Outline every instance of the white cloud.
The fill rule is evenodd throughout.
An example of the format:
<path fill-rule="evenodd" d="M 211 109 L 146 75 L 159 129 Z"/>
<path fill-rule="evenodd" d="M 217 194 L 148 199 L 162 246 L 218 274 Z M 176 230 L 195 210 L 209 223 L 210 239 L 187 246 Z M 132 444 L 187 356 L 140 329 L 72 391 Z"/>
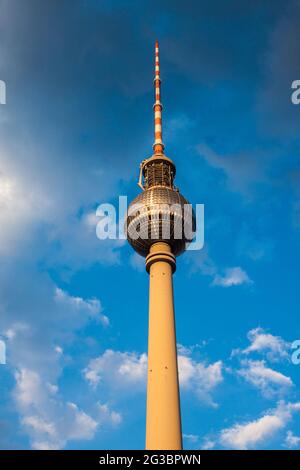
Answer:
<path fill-rule="evenodd" d="M 0 296 L 3 301 L 0 318 L 0 330 L 7 339 L 9 346 L 9 357 L 12 370 L 26 369 L 36 371 L 44 377 L 49 383 L 55 383 L 62 370 L 64 363 L 62 354 L 64 346 L 69 346 L 75 339 L 76 333 L 92 320 L 97 320 L 95 327 L 102 336 L 105 332 L 98 324 L 107 325 L 109 321 L 107 317 L 103 312 L 99 299 L 84 299 L 77 296 L 72 297 L 62 290 L 55 287 L 47 275 L 42 275 L 26 265 L 17 275 L 10 267 L 5 272 L 0 269 Z"/>
<path fill-rule="evenodd" d="M 86 312 L 89 316 L 94 318 L 98 318 L 104 326 L 109 326 L 109 318 L 101 313 L 102 309 L 101 302 L 97 299 L 88 299 L 86 300 L 80 297 L 71 296 L 66 292 L 61 289 L 56 287 L 55 290 L 55 300 L 60 303 L 67 304 L 76 309 Z"/>
<path fill-rule="evenodd" d="M 0 255 L 20 258 L 26 257 L 29 250 L 31 259 L 39 259 L 41 255 L 44 262 L 58 266 L 79 267 L 99 262 L 114 263 L 119 261 L 118 245 L 107 242 L 100 243 L 96 237 L 95 216 L 92 211 L 96 201 L 102 200 L 106 202 L 114 193 L 119 181 L 116 179 L 114 167 L 102 161 L 104 167 L 99 168 L 99 159 L 90 158 L 88 163 L 85 155 L 78 153 L 74 164 L 74 151 L 65 147 L 60 138 L 52 140 L 52 131 L 45 126 L 43 138 L 35 127 L 37 109 L 31 108 L 31 112 L 26 111 L 26 117 L 13 107 L 5 108 L 7 120 L 0 130 L 0 248 Z M 21 104 L 24 94 L 19 93 L 17 99 Z M 66 126 L 67 131 L 73 133 L 73 126 Z"/>
<path fill-rule="evenodd" d="M 86 226 L 90 228 L 91 232 L 92 230 L 94 234 L 95 233 L 97 222 L 98 224 L 99 219 L 96 214 L 96 212 L 89 212 L 85 214 L 83 218 L 83 222 Z"/>
<path fill-rule="evenodd" d="M 262 353 L 266 353 L 268 359 L 272 361 L 276 361 L 289 357 L 288 351 L 291 346 L 279 336 L 275 336 L 269 333 L 266 333 L 264 329 L 259 327 L 249 331 L 247 336 L 251 344 L 241 352 L 244 354 L 249 354 L 255 352 Z"/>
<path fill-rule="evenodd" d="M 221 442 L 223 446 L 240 450 L 252 448 L 260 444 L 275 434 L 276 431 L 282 428 L 284 424 L 278 416 L 274 415 L 267 415 L 255 421 L 244 424 L 238 424 L 228 429 L 223 430 L 221 433 Z"/>
<path fill-rule="evenodd" d="M 240 267 L 232 267 L 234 268 L 229 268 L 225 269 L 225 271 L 224 275 L 221 275 L 217 274 L 214 278 L 212 285 L 216 286 L 227 287 L 236 286 L 244 284 L 252 284 L 253 282 L 249 277 L 247 273 Z"/>
<path fill-rule="evenodd" d="M 95 264 L 113 265 L 117 265 L 121 264 L 121 253 L 120 249 L 125 245 L 126 240 L 118 239 L 98 239 L 96 232 L 96 228 L 94 225 L 94 215 L 89 212 L 80 216 L 76 214 L 69 216 L 67 220 L 62 220 L 60 224 L 53 224 L 49 230 L 48 237 L 51 243 L 47 259 L 48 266 L 67 266 L 71 272 L 75 271 L 83 267 L 87 268 Z"/>
<path fill-rule="evenodd" d="M 84 371 L 84 376 L 92 386 L 96 386 L 104 381 L 114 387 L 125 387 L 134 384 L 143 386 L 146 380 L 147 364 L 147 354 L 138 354 L 134 352 L 121 352 L 108 349 L 100 356 L 90 361 L 87 368 Z"/>
<path fill-rule="evenodd" d="M 265 361 L 256 361 L 248 360 L 242 362 L 243 368 L 238 371 L 238 374 L 254 386 L 261 390 L 262 394 L 267 398 L 271 398 L 277 395 L 281 395 L 287 392 L 293 385 L 291 378 L 275 370 L 270 368 L 265 365 Z"/>
<path fill-rule="evenodd" d="M 192 352 L 192 351 L 191 347 L 188 347 L 183 345 L 179 343 L 177 343 L 177 351 L 178 355 L 189 356 Z"/>
<path fill-rule="evenodd" d="M 69 402 L 66 406 L 66 414 L 64 418 L 64 426 L 67 426 L 67 440 L 88 440 L 93 438 L 99 423 L 94 419 L 90 416 L 78 408 L 78 407 L 75 403 Z"/>
<path fill-rule="evenodd" d="M 192 355 L 194 351 L 198 350 L 203 348 L 208 344 L 209 340 L 203 340 L 199 343 L 196 343 L 192 345 L 186 346 L 183 345 L 179 343 L 177 343 L 177 350 L 178 354 L 184 356 L 188 356 Z"/>
<path fill-rule="evenodd" d="M 30 330 L 30 328 L 28 324 L 21 322 L 14 322 L 4 333 L 4 337 L 5 335 L 8 340 L 16 339 L 14 338 L 20 333 L 22 333 Z"/>
<path fill-rule="evenodd" d="M 274 437 L 276 433 L 284 428 L 292 418 L 294 412 L 300 410 L 300 402 L 294 403 L 289 403 L 279 402 L 278 406 L 261 417 L 259 419 L 241 424 L 237 424 L 220 432 L 220 442 L 224 447 L 241 450 L 246 449 L 253 449 L 262 445 L 270 439 Z"/>
<path fill-rule="evenodd" d="M 70 440 L 88 440 L 93 438 L 100 425 L 106 424 L 115 426 L 121 423 L 122 417 L 117 411 L 111 410 L 108 404 L 101 405 L 99 402 L 93 409 L 93 417 L 88 414 L 79 408 L 77 404 L 70 402 L 65 403 L 58 395 L 58 387 L 45 383 L 41 376 L 35 371 L 26 369 L 22 369 L 15 374 L 16 384 L 14 395 L 18 410 L 21 416 L 21 424 L 27 432 L 31 441 L 31 447 L 34 449 L 63 449 Z"/>
<path fill-rule="evenodd" d="M 206 346 L 208 342 L 209 341 L 204 340 L 200 342 L 202 343 L 197 343 L 192 345 L 186 346 L 183 345 L 179 343 L 177 343 L 177 349 L 178 355 L 183 356 L 190 356 L 192 355 L 194 351 L 198 350 Z"/>
<path fill-rule="evenodd" d="M 191 434 L 187 434 L 183 433 L 183 439 L 184 439 L 192 444 L 198 443 L 197 442 L 199 438 L 199 436 L 197 435 Z"/>
<path fill-rule="evenodd" d="M 54 384 L 52 384 L 48 382 L 46 382 L 46 385 L 49 391 L 49 393 L 55 395 L 58 391 L 58 386 Z"/>
<path fill-rule="evenodd" d="M 298 448 L 300 445 L 300 437 L 295 435 L 294 435 L 292 431 L 288 431 L 284 442 L 284 445 L 290 449 L 294 448 Z"/>
<path fill-rule="evenodd" d="M 194 391 L 200 400 L 211 406 L 216 407 L 217 405 L 213 400 L 211 395 L 214 389 L 223 381 L 222 368 L 222 362 L 218 361 L 212 364 L 206 365 L 204 363 L 195 361 L 191 358 L 187 356 L 179 355 L 178 360 L 179 375 L 180 385 L 184 388 Z"/>
<path fill-rule="evenodd" d="M 118 425 L 122 422 L 123 418 L 121 414 L 121 413 L 114 411 L 116 410 L 111 410 L 108 404 L 106 403 L 103 404 L 99 402 L 97 405 L 101 419 L 102 422 L 108 421 L 110 423 L 114 425 Z"/>
<path fill-rule="evenodd" d="M 191 256 L 187 256 L 186 260 L 189 264 L 190 269 L 192 273 L 199 271 L 204 275 L 212 278 L 211 286 L 230 287 L 245 284 L 253 284 L 253 281 L 249 277 L 245 270 L 240 267 L 234 267 L 222 269 L 219 269 L 213 259 L 209 255 L 208 250 L 209 249 L 205 248 L 198 252 L 193 252 Z"/>
<path fill-rule="evenodd" d="M 200 449 L 205 450 L 209 450 L 214 448 L 216 444 L 215 440 L 208 438 L 210 437 L 205 437 L 203 440 L 202 445 L 201 443 Z"/>
<path fill-rule="evenodd" d="M 32 428 L 32 430 L 38 434 L 45 434 L 50 436 L 54 436 L 56 433 L 55 427 L 54 423 L 48 422 L 43 419 L 39 416 L 25 416 L 22 420 L 22 424 L 25 426 Z"/>
<path fill-rule="evenodd" d="M 38 219 L 45 221 L 48 208 L 48 202 L 46 197 L 37 188 L 34 192 L 31 187 L 27 187 L 19 176 L 11 170 L 5 171 L 4 159 L 2 154 L 1 162 L 0 183 L 0 224 L 1 228 L 0 235 L 0 255 L 12 255 L 17 245 L 21 244 L 28 239 L 28 235 L 29 225 L 31 225 Z"/>
<path fill-rule="evenodd" d="M 22 408 L 28 407 L 33 404 L 38 405 L 42 405 L 43 399 L 44 397 L 42 385 L 39 374 L 37 372 L 26 369 L 22 369 L 16 372 L 15 377 L 17 385 L 16 394 L 16 398 L 19 405 Z"/>
<path fill-rule="evenodd" d="M 32 449 L 35 450 L 56 450 L 60 449 L 60 444 L 44 441 L 36 440 L 32 445 Z"/>
<path fill-rule="evenodd" d="M 71 358 L 62 355 L 64 347 L 68 348 L 76 338 L 76 331 L 87 325 L 91 318 L 98 318 L 102 323 L 107 324 L 103 315 L 100 301 L 96 299 L 86 299 L 76 296 L 70 296 L 65 292 L 55 287 L 47 275 L 38 274 L 27 266 L 16 276 L 15 270 L 7 269 L 5 273 L 0 270 L 0 293 L 5 309 L 1 310 L 1 329 L 9 342 L 10 364 L 10 370 L 15 374 L 16 384 L 13 394 L 23 430 L 28 434 L 33 448 L 63 448 L 69 440 L 74 439 L 74 426 L 80 425 L 83 430 L 83 422 L 89 423 L 88 416 L 99 424 L 104 417 L 100 415 L 100 410 L 93 409 L 87 413 L 79 408 L 75 410 L 70 410 L 65 400 L 61 396 L 57 383 L 62 373 L 65 362 L 70 363 Z M 109 426 L 117 422 L 118 418 L 111 409 L 112 415 L 106 421 Z M 79 405 L 78 391 L 71 397 Z M 48 430 L 55 430 L 50 440 Z M 81 439 L 89 438 L 86 431 Z M 95 325 L 97 329 L 104 330 Z"/>
<path fill-rule="evenodd" d="M 0 255 L 13 259 L 27 259 L 29 252 L 31 262 L 43 259 L 44 266 L 67 269 L 72 271 L 98 263 L 107 264 L 120 264 L 120 248 L 126 241 L 112 240 L 100 241 L 96 236 L 96 216 L 92 210 L 98 200 L 108 201 L 118 183 L 111 168 L 99 169 L 98 160 L 91 164 L 74 165 L 74 160 L 71 156 L 73 152 L 68 153 L 61 157 L 62 148 L 54 149 L 51 142 L 52 149 L 49 153 L 47 142 L 36 139 L 26 140 L 25 133 L 29 135 L 32 130 L 25 131 L 24 123 L 18 111 L 18 116 L 13 116 L 6 129 L 0 132 L 0 227 Z M 30 120 L 27 115 L 26 127 L 30 129 Z"/>

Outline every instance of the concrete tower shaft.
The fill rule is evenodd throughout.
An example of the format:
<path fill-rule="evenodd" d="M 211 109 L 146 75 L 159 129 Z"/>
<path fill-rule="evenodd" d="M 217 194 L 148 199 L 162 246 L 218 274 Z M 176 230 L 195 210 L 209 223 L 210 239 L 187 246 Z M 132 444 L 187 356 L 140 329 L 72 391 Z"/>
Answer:
<path fill-rule="evenodd" d="M 180 403 L 178 375 L 175 321 L 174 310 L 172 273 L 175 271 L 176 263 L 175 257 L 171 252 L 170 246 L 162 241 L 151 246 L 150 252 L 146 259 L 146 267 L 150 277 L 149 288 L 149 319 L 148 342 L 148 369 L 147 392 L 146 435 L 146 449 L 167 450 L 182 449 L 182 444 Z"/>

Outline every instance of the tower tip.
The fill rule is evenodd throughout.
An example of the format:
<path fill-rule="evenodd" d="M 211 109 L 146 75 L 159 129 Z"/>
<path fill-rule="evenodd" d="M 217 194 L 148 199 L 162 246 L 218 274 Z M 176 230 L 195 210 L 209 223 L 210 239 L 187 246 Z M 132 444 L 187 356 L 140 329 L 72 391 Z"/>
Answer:
<path fill-rule="evenodd" d="M 154 113 L 155 133 L 155 138 L 153 146 L 155 154 L 162 154 L 164 151 L 164 145 L 162 139 L 162 108 L 160 92 L 160 85 L 161 87 L 159 60 L 159 44 L 157 39 L 155 45 L 155 76 L 154 80 L 155 94 Z"/>

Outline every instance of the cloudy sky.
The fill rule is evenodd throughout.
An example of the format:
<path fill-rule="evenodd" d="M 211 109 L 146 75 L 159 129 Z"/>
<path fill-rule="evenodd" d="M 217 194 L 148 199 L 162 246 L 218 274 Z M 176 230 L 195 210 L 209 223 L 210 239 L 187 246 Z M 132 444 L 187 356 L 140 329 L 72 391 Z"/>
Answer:
<path fill-rule="evenodd" d="M 205 248 L 201 251 L 187 253 L 178 260 L 178 269 L 174 277 L 183 428 L 185 449 L 224 449 L 300 448 L 300 367 L 291 363 L 291 343 L 299 337 L 300 159 L 300 107 L 291 103 L 291 82 L 300 78 L 300 1 L 192 0 L 0 0 L 0 79 L 6 81 L 6 105 L 0 105 L 0 340 L 6 344 L 6 364 L 0 365 L 0 447 L 6 449 L 123 449 L 144 448 L 145 388 L 147 357 L 147 278 L 142 261 L 123 240 L 99 241 L 95 235 L 97 205 L 104 202 L 117 203 L 120 194 L 132 198 L 138 194 L 137 182 L 139 161 L 151 155 L 153 136 L 152 124 L 154 41 L 160 39 L 165 152 L 177 163 L 177 185 L 193 204 L 205 203 Z"/>

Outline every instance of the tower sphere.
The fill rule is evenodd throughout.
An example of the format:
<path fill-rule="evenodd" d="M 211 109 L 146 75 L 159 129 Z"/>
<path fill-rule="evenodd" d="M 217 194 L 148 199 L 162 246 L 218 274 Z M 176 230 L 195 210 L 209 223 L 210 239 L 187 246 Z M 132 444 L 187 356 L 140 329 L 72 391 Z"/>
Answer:
<path fill-rule="evenodd" d="M 192 241 L 193 235 L 192 233 L 195 229 L 195 218 L 193 210 L 186 199 L 176 190 L 165 187 L 156 186 L 148 189 L 139 194 L 132 202 L 128 208 L 127 225 L 127 239 L 136 252 L 145 257 L 149 252 L 151 245 L 159 241 L 164 241 L 170 245 L 173 254 L 177 256 L 184 252 L 188 243 Z"/>
<path fill-rule="evenodd" d="M 188 243 L 192 241 L 196 225 L 194 211 L 189 203 L 173 185 L 173 177 L 175 173 L 175 168 L 173 162 L 163 155 L 159 156 L 154 156 L 143 162 L 141 170 L 144 177 L 145 185 L 145 189 L 133 200 L 129 206 L 126 224 L 127 238 L 132 247 L 141 255 L 146 257 L 148 255 L 151 245 L 159 241 L 163 241 L 169 244 L 174 255 L 177 256 L 184 252 Z"/>

